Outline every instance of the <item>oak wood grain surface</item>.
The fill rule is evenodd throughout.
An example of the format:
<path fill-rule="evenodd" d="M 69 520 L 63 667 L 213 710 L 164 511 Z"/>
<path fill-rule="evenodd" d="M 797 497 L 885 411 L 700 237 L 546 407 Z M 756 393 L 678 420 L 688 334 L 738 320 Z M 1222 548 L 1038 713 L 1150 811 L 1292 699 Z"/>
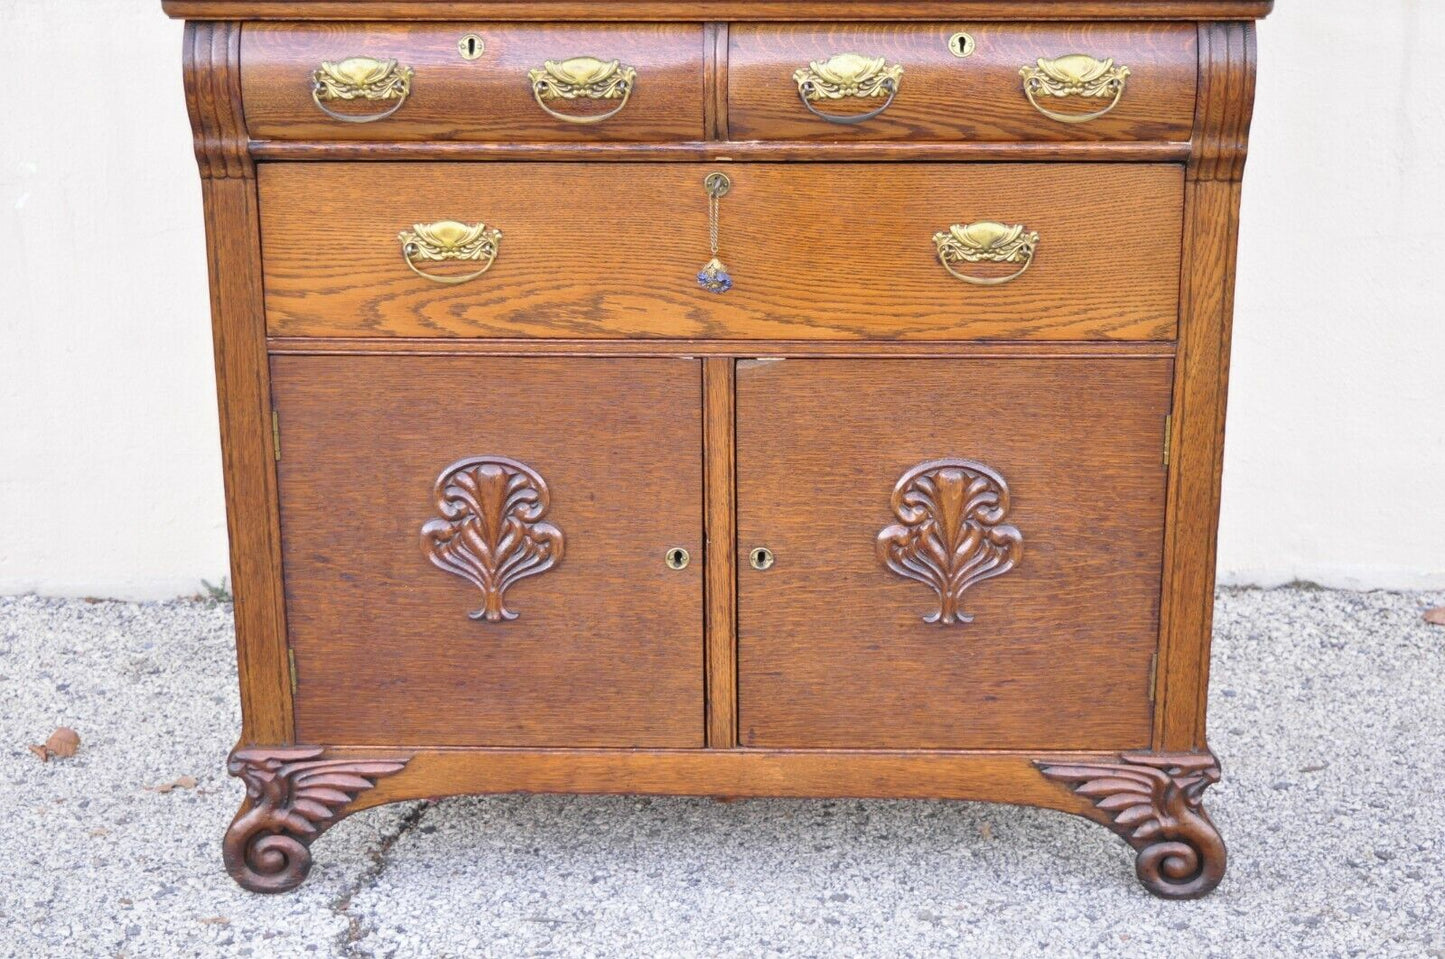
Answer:
<path fill-rule="evenodd" d="M 272 380 L 281 426 L 280 496 L 290 634 L 298 671 L 296 731 L 302 741 L 359 744 L 691 747 L 703 745 L 703 563 L 672 571 L 663 560 L 672 546 L 702 556 L 701 374 L 697 361 L 354 357 L 275 357 Z M 546 520 L 566 536 L 566 554 L 555 568 L 512 584 L 505 600 L 518 619 L 495 623 L 467 618 L 482 601 L 477 587 L 431 565 L 419 547 L 420 526 L 436 515 L 431 486 L 443 468 L 463 457 L 499 454 L 523 462 L 543 477 L 552 495 Z"/>
<path fill-rule="evenodd" d="M 242 39 L 242 77 L 246 119 L 252 137 L 264 139 L 517 140 L 586 142 L 696 140 L 703 137 L 703 27 L 699 24 L 509 24 L 468 22 L 447 24 L 248 24 Z M 637 84 L 625 107 L 615 117 L 588 125 L 571 124 L 548 116 L 534 99 L 527 73 L 549 60 L 558 61 L 580 56 L 619 61 L 638 70 Z M 336 61 L 355 56 L 394 60 L 415 70 L 410 95 L 393 116 L 370 123 L 345 123 L 325 116 L 312 100 L 312 74 L 323 61 Z M 594 116 L 616 107 L 618 101 L 582 99 L 549 103 L 558 113 Z M 486 44 L 477 60 L 466 61 L 457 50 L 460 37 L 475 32 Z M 339 112 L 362 115 L 387 108 L 358 101 L 353 104 L 328 104 Z"/>
<path fill-rule="evenodd" d="M 728 77 L 730 134 L 736 140 L 822 140 L 845 143 L 874 140 L 971 141 L 1188 140 L 1192 131 L 1197 63 L 1195 28 L 1186 24 L 1111 24 L 1089 23 L 966 25 L 977 46 L 972 55 L 962 59 L 949 50 L 949 40 L 962 26 L 957 21 L 928 24 L 738 24 L 731 29 Z M 880 116 L 853 126 L 838 125 L 815 117 L 805 109 L 792 76 L 796 69 L 844 52 L 883 58 L 904 69 L 896 98 Z M 1120 104 L 1105 117 L 1083 123 L 1067 124 L 1044 116 L 1027 101 L 1019 69 L 1075 52 L 1113 60 L 1131 69 Z M 862 114 L 883 105 L 880 99 L 848 98 L 815 104 L 820 111 L 841 116 Z M 1097 111 L 1110 101 L 1071 97 L 1045 99 L 1050 111 L 1075 115 Z"/>
<path fill-rule="evenodd" d="M 1273 0 L 1011 0 L 1007 4 L 992 0 L 604 0 L 344 0 L 163 0 L 163 10 L 175 17 L 224 19 L 453 20 L 459 19 L 562 20 L 878 20 L 937 20 L 944 11 L 958 19 L 977 21 L 1000 20 L 1076 20 L 1210 19 L 1239 20 L 1263 17 L 1273 8 Z"/>
<path fill-rule="evenodd" d="M 723 296 L 700 289 L 694 276 L 710 256 L 704 176 L 716 167 L 699 164 L 348 164 L 264 164 L 259 168 L 268 329 L 273 336 L 443 336 L 812 338 L 1115 340 L 1173 338 L 1177 320 L 1183 170 L 1177 165 L 747 164 L 728 168 L 734 189 L 721 203 L 721 252 L 737 284 Z M 951 225 L 989 219 L 1026 226 L 1042 236 L 1032 268 L 1016 281 L 997 287 L 972 286 L 950 276 L 939 263 L 931 236 Z M 402 258 L 397 231 L 446 218 L 485 223 L 504 231 L 497 262 L 483 278 L 458 286 L 436 285 L 411 273 Z"/>
<path fill-rule="evenodd" d="M 743 565 L 739 573 L 739 726 L 745 747 L 1123 749 L 1147 747 L 1151 739 L 1150 660 L 1156 648 L 1165 498 L 1164 421 L 1169 408 L 1173 362 L 1159 357 L 1123 363 L 1105 360 L 797 360 L 740 362 L 737 375 L 739 556 L 759 546 L 773 550 L 777 565 L 763 573 Z M 930 588 L 890 572 L 874 554 L 878 533 L 898 520 L 889 505 L 894 484 L 911 467 L 947 456 L 977 461 L 1002 474 L 1013 496 L 1006 522 L 1022 532 L 1023 554 L 1017 568 L 964 591 L 963 607 L 977 618 L 970 624 L 928 624 L 922 618 L 939 604 Z"/>

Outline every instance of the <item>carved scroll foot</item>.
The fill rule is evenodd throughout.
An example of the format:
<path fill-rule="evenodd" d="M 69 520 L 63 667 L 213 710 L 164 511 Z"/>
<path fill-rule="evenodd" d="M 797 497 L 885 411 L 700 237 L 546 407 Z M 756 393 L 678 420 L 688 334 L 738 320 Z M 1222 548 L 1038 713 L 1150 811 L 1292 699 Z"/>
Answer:
<path fill-rule="evenodd" d="M 322 759 L 325 750 L 321 747 L 245 748 L 234 752 L 228 762 L 228 772 L 244 780 L 248 797 L 223 840 L 223 856 L 227 870 L 239 885 L 252 892 L 277 893 L 295 889 L 307 876 L 312 864 L 309 844 L 346 814 L 344 810 L 361 793 L 374 787 L 377 779 L 402 771 L 408 760 Z"/>
<path fill-rule="evenodd" d="M 1077 763 L 1041 761 L 1035 763 L 1045 777 L 1067 785 L 1094 804 L 1090 816 L 1106 825 L 1137 850 L 1136 874 L 1148 892 L 1165 899 L 1194 899 L 1208 894 L 1219 884 L 1226 870 L 1227 848 L 1202 804 L 1203 793 L 1221 777 L 1216 758 L 1207 753 L 1124 753 L 1115 761 Z"/>

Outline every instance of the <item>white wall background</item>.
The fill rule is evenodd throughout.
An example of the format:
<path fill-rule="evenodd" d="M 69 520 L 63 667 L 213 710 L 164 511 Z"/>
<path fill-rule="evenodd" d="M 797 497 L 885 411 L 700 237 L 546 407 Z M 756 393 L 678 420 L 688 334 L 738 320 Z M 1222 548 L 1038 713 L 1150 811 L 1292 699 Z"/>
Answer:
<path fill-rule="evenodd" d="M 200 200 L 180 79 L 181 26 L 164 18 L 155 0 L 0 0 L 0 58 L 13 82 L 0 107 L 0 591 L 158 598 L 196 592 L 202 578 L 218 582 L 227 564 Z M 1277 12 L 1260 27 L 1261 70 L 1254 142 L 1246 189 L 1219 563 L 1223 582 L 1275 584 L 1299 578 L 1351 587 L 1445 587 L 1445 131 L 1445 96 L 1434 79 L 1445 32 L 1445 5 L 1435 0 L 1382 0 L 1363 12 L 1357 0 L 1279 0 Z M 106 71 L 84 68 L 92 41 L 99 43 Z"/>

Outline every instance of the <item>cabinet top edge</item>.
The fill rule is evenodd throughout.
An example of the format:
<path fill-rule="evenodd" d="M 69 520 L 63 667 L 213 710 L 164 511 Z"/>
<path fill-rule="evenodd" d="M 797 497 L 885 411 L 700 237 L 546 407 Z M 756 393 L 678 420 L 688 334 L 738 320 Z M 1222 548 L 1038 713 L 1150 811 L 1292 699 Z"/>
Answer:
<path fill-rule="evenodd" d="M 668 20 L 797 21 L 969 19 L 979 21 L 1079 20 L 1246 20 L 1264 18 L 1273 8 L 1274 0 L 957 0 L 625 0 L 343 0 L 161 0 L 164 11 L 174 18 L 228 20 L 500 20 L 663 21 Z"/>

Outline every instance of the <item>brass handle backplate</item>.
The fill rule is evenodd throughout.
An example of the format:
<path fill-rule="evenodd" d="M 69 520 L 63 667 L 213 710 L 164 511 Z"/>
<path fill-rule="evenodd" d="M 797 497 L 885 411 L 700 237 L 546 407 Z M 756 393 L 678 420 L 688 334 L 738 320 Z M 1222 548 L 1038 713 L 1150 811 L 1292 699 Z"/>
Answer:
<path fill-rule="evenodd" d="M 797 85 L 800 99 L 809 112 L 831 123 L 843 125 L 859 124 L 877 117 L 891 106 L 899 91 L 903 69 L 901 65 L 889 65 L 883 57 L 871 57 L 854 53 L 843 53 L 826 60 L 815 61 L 796 71 L 793 78 Z M 823 112 L 814 107 L 815 102 L 850 98 L 873 99 L 887 97 L 882 105 L 866 113 L 851 115 L 841 115 Z"/>
<path fill-rule="evenodd" d="M 414 72 L 411 67 L 401 65 L 394 59 L 381 60 L 365 57 L 353 57 L 337 62 L 323 62 L 313 74 L 312 98 L 318 108 L 328 116 L 339 121 L 351 123 L 371 123 L 391 116 L 401 109 L 410 94 Z M 358 100 L 383 102 L 395 100 L 393 105 L 379 113 L 363 114 L 340 113 L 328 107 L 327 102 Z"/>
<path fill-rule="evenodd" d="M 589 56 L 583 56 L 560 61 L 545 61 L 542 67 L 530 70 L 528 76 L 534 98 L 541 109 L 554 118 L 572 124 L 597 124 L 615 116 L 625 108 L 636 86 L 637 72 L 633 67 L 622 64 L 617 60 L 605 61 Z M 620 100 L 615 108 L 605 113 L 593 115 L 578 115 L 559 112 L 547 105 L 550 101 L 578 99 L 603 100 Z"/>
<path fill-rule="evenodd" d="M 758 547 L 750 551 L 749 558 L 750 565 L 754 570 L 765 571 L 769 569 L 775 565 L 775 557 L 772 551 L 764 547 Z"/>
<path fill-rule="evenodd" d="M 1025 95 L 1038 112 L 1056 121 L 1072 124 L 1084 123 L 1104 116 L 1117 107 L 1124 94 L 1126 82 L 1131 72 L 1127 66 L 1116 65 L 1113 58 L 1102 60 L 1083 54 L 1072 54 L 1054 59 L 1039 58 L 1036 66 L 1024 66 L 1020 71 Z M 1040 104 L 1039 97 L 1065 98 L 1074 96 L 1085 98 L 1111 98 L 1111 102 L 1102 109 L 1086 114 L 1069 114 L 1052 111 Z"/>
<path fill-rule="evenodd" d="M 450 220 L 428 224 L 418 224 L 398 234 L 404 259 L 409 268 L 418 275 L 433 282 L 449 285 L 457 285 L 480 277 L 490 269 L 498 254 L 502 233 L 481 223 L 470 225 Z M 429 261 L 479 261 L 483 263 L 480 269 L 468 274 L 457 276 L 444 276 L 425 272 L 417 267 L 416 260 Z"/>
<path fill-rule="evenodd" d="M 1009 226 L 991 221 L 983 221 L 964 225 L 957 224 L 933 236 L 939 262 L 953 276 L 967 283 L 983 286 L 993 286 L 1007 283 L 1023 275 L 1032 264 L 1040 238 L 1038 232 L 1028 231 L 1024 225 Z M 1023 264 L 1015 273 L 1001 277 L 980 277 L 959 271 L 955 266 L 960 263 L 978 264 L 984 263 Z"/>

